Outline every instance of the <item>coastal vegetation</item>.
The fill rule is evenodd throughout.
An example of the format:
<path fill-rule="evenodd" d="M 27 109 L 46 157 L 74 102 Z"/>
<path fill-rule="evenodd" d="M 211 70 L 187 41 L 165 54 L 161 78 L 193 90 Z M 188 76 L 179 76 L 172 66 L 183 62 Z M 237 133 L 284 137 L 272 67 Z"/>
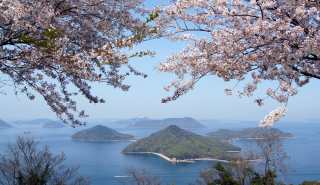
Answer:
<path fill-rule="evenodd" d="M 93 127 L 76 133 L 70 137 L 71 140 L 88 141 L 111 141 L 118 140 L 116 141 L 125 140 L 133 140 L 134 138 L 134 136 L 127 134 L 122 134 L 116 131 L 105 126 L 99 125 L 97 125 Z"/>
<path fill-rule="evenodd" d="M 227 164 L 223 164 L 217 163 L 212 166 L 203 168 L 199 171 L 200 175 L 200 179 L 197 180 L 197 185 L 214 185 L 221 184 L 228 185 L 226 184 L 239 185 L 270 185 L 283 184 L 282 179 L 286 178 L 286 174 L 292 171 L 290 167 L 290 158 L 287 154 L 283 145 L 283 139 L 279 133 L 265 129 L 257 138 L 265 138 L 263 139 L 255 139 L 255 147 L 244 151 L 234 158 Z M 255 159 L 259 159 L 255 164 L 248 161 Z"/>
<path fill-rule="evenodd" d="M 207 158 L 225 160 L 231 159 L 231 154 L 226 151 L 239 151 L 242 149 L 227 143 L 224 143 L 207 138 L 182 129 L 175 125 L 171 125 L 171 126 L 152 134 L 148 137 L 139 140 L 135 142 L 124 148 L 121 152 L 125 153 L 138 152 L 153 152 L 162 154 L 171 159 L 176 158 L 174 159 L 180 160 L 202 158 Z"/>
<path fill-rule="evenodd" d="M 140 121 L 134 124 L 126 126 L 129 128 L 165 128 L 171 125 L 175 125 L 181 128 L 186 129 L 201 129 L 208 128 L 200 123 L 194 119 L 190 117 L 186 117 L 182 118 L 169 118 L 161 120 L 146 120 Z"/>
<path fill-rule="evenodd" d="M 320 183 L 320 181 L 316 182 L 318 181 L 303 181 L 305 182 L 298 184 L 301 185 L 319 185 Z"/>
<path fill-rule="evenodd" d="M 262 134 L 266 132 L 272 132 L 278 134 L 279 134 L 280 137 L 293 137 L 293 135 L 289 133 L 284 132 L 276 128 L 268 128 L 257 127 L 253 128 L 245 128 L 241 130 L 236 130 L 220 129 L 216 131 L 206 134 L 207 137 L 212 137 L 219 140 L 224 141 L 229 141 L 235 139 L 248 139 L 257 138 L 261 137 Z"/>
<path fill-rule="evenodd" d="M 266 139 L 256 139 L 256 146 L 252 149 L 243 151 L 238 155 L 232 156 L 231 160 L 226 163 L 211 163 L 212 165 L 199 169 L 199 178 L 192 184 L 203 185 L 284 185 L 283 180 L 286 176 L 285 175 L 290 171 L 290 167 L 288 164 L 289 157 L 284 149 L 283 140 L 278 133 L 266 130 L 258 137 Z M 134 184 L 130 182 L 141 183 L 148 179 L 158 179 L 159 175 L 147 169 L 148 175 L 145 176 L 146 170 L 140 171 L 131 167 L 125 171 L 128 177 L 134 177 L 124 180 L 131 180 L 128 184 Z M 316 181 L 305 181 L 302 185 L 315 185 Z M 256 161 L 256 164 L 251 162 L 255 159 L 261 159 Z"/>

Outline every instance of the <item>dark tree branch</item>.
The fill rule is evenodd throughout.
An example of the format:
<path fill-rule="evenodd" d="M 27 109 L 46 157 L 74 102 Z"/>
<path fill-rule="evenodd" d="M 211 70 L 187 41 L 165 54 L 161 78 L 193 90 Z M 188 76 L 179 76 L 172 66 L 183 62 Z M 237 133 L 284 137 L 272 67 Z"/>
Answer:
<path fill-rule="evenodd" d="M 304 71 L 299 70 L 297 67 L 292 66 L 288 65 L 290 67 L 295 71 L 299 72 L 304 75 L 310 77 L 317 78 L 315 79 L 320 79 L 320 76 L 315 75 Z"/>

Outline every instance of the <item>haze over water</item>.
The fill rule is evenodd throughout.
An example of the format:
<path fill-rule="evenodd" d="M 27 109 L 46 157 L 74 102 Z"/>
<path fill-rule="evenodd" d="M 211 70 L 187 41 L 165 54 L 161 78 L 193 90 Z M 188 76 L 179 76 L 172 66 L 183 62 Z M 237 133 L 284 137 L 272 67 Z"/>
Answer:
<path fill-rule="evenodd" d="M 197 177 L 199 168 L 214 164 L 214 162 L 198 161 L 195 163 L 182 163 L 174 164 L 167 161 L 158 156 L 145 154 L 125 154 L 119 153 L 123 148 L 132 143 L 131 141 L 101 142 L 88 142 L 72 141 L 68 138 L 76 132 L 86 129 L 98 124 L 89 122 L 87 126 L 74 129 L 68 127 L 64 128 L 42 128 L 42 125 L 11 125 L 19 127 L 7 129 L 0 129 L 0 152 L 3 153 L 6 141 L 13 141 L 16 134 L 21 134 L 25 131 L 32 131 L 38 140 L 42 136 L 39 146 L 49 145 L 51 150 L 55 154 L 65 150 L 67 158 L 66 163 L 80 165 L 79 173 L 84 176 L 89 175 L 94 179 L 93 185 L 104 184 L 119 184 L 118 179 L 125 175 L 121 169 L 132 166 L 138 169 L 150 169 L 157 173 L 161 173 L 163 184 L 169 184 L 173 182 L 178 185 L 194 182 Z M 320 180 L 320 161 L 319 157 L 320 151 L 320 123 L 289 123 L 279 122 L 276 127 L 285 132 L 291 133 L 297 138 L 285 140 L 285 147 L 288 154 L 292 159 L 291 167 L 297 171 L 288 175 L 290 181 L 285 181 L 285 184 L 297 184 L 301 183 L 305 180 Z M 158 129 L 125 128 L 125 125 L 102 124 L 119 132 L 133 135 L 138 139 L 149 136 L 150 134 L 158 131 Z M 236 123 L 223 123 L 207 125 L 213 129 L 206 129 L 188 130 L 200 135 L 204 135 L 212 131 L 216 131 L 220 128 L 233 129 L 231 130 L 257 126 L 257 123 L 252 124 Z M 231 143 L 241 147 L 243 141 L 239 140 Z"/>

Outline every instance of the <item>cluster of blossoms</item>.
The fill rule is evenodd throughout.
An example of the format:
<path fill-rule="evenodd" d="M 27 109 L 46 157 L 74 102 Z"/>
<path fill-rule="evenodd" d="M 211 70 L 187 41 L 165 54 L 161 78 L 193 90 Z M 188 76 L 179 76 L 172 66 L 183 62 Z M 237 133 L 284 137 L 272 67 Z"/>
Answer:
<path fill-rule="evenodd" d="M 144 8 L 143 0 L 25 0 L 0 0 L 0 72 L 8 77 L 6 84 L 10 80 L 16 91 L 24 93 L 31 99 L 35 98 L 34 92 L 40 93 L 57 116 L 66 123 L 71 122 L 73 126 L 83 124 L 74 117 L 72 111 L 78 112 L 80 117 L 86 117 L 83 111 L 77 111 L 76 103 L 71 97 L 79 93 L 67 91 L 69 84 L 73 84 L 90 102 L 98 103 L 105 101 L 91 94 L 88 82 L 102 82 L 126 91 L 131 87 L 122 83 L 127 74 L 119 74 L 119 68 L 127 65 L 130 72 L 136 75 L 146 76 L 128 65 L 129 55 L 122 53 L 123 49 L 132 49 L 135 45 L 152 36 L 154 27 L 148 25 L 141 20 L 135 17 L 135 14 L 143 15 L 151 12 Z M 153 53 L 144 53 L 148 55 Z"/>
<path fill-rule="evenodd" d="M 297 94 L 298 90 L 293 87 L 294 81 L 299 88 L 309 82 L 309 78 L 320 79 L 320 15 L 320 5 L 318 1 L 302 0 L 289 1 L 281 0 L 205 0 L 178 0 L 163 8 L 155 7 L 155 9 L 160 15 L 156 20 L 156 26 L 160 28 L 158 34 L 172 40 L 190 40 L 193 44 L 186 46 L 183 50 L 168 57 L 166 62 L 159 64 L 157 68 L 158 72 L 166 72 L 176 74 L 177 78 L 173 83 L 165 87 L 165 89 L 175 88 L 174 94 L 168 98 L 164 98 L 163 103 L 173 100 L 193 89 L 196 82 L 206 75 L 215 75 L 227 81 L 233 80 L 242 81 L 252 72 L 253 82 L 245 85 L 243 92 L 239 92 L 238 97 L 252 96 L 258 84 L 266 80 L 274 80 L 279 82 L 279 89 L 267 89 L 267 95 L 281 103 L 287 103 L 288 97 Z M 285 111 L 278 109 L 268 116 L 261 125 L 271 126 L 278 118 L 284 115 Z M 194 31 L 210 33 L 209 37 L 197 38 Z M 185 76 L 191 76 L 188 82 L 189 86 L 184 85 Z M 255 100 L 259 105 L 263 105 L 263 99 Z M 226 87 L 225 92 L 230 95 L 232 90 Z"/>
<path fill-rule="evenodd" d="M 263 127 L 272 127 L 276 121 L 280 120 L 285 114 L 287 112 L 287 108 L 285 107 L 281 108 L 277 108 L 276 110 L 272 110 L 264 119 L 265 120 L 260 121 L 259 125 Z"/>
<path fill-rule="evenodd" d="M 232 90 L 230 88 L 229 90 L 227 86 L 224 90 L 226 95 L 232 95 Z"/>

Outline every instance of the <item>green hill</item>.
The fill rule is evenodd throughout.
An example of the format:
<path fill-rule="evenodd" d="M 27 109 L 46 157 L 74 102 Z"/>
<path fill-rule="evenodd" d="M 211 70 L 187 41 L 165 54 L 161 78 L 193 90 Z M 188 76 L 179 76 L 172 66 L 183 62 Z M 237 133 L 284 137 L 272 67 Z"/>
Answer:
<path fill-rule="evenodd" d="M 134 136 L 127 134 L 122 134 L 116 131 L 105 126 L 99 125 L 98 125 L 91 128 L 81 131 L 78 132 L 71 136 L 71 140 L 91 141 L 104 141 L 123 140 L 133 140 L 134 138 Z"/>
<path fill-rule="evenodd" d="M 126 126 L 129 128 L 165 128 L 171 125 L 176 125 L 181 128 L 186 129 L 200 129 L 209 128 L 205 126 L 204 126 L 194 119 L 189 117 L 184 117 L 186 118 L 170 118 L 162 120 L 146 120 L 138 122 L 134 124 Z"/>
<path fill-rule="evenodd" d="M 49 122 L 43 125 L 43 127 L 48 128 L 61 128 L 66 127 L 66 125 L 60 121 L 52 121 L 50 122 Z"/>
<path fill-rule="evenodd" d="M 281 137 L 293 137 L 293 135 L 289 133 L 284 132 L 276 128 L 268 128 L 256 127 L 254 128 L 247 128 L 240 130 L 236 130 L 220 129 L 216 131 L 208 133 L 208 134 L 205 136 L 218 138 L 225 141 L 225 140 L 236 139 L 242 139 L 255 138 L 259 138 L 263 132 L 264 133 L 267 128 L 267 131 L 271 131 L 281 135 Z"/>
<path fill-rule="evenodd" d="M 0 128 L 10 128 L 13 127 L 2 120 L 0 118 Z"/>
<path fill-rule="evenodd" d="M 212 158 L 217 159 L 226 160 L 230 159 L 230 154 L 226 151 L 238 151 L 242 149 L 231 144 L 219 142 L 206 137 L 204 137 L 182 129 L 175 125 L 171 125 L 171 126 L 152 134 L 148 137 L 139 140 L 135 142 L 124 148 L 121 152 L 125 153 L 128 152 L 153 152 L 162 154 L 170 158 L 170 159 L 175 158 L 179 160 L 187 159 L 204 158 Z"/>

